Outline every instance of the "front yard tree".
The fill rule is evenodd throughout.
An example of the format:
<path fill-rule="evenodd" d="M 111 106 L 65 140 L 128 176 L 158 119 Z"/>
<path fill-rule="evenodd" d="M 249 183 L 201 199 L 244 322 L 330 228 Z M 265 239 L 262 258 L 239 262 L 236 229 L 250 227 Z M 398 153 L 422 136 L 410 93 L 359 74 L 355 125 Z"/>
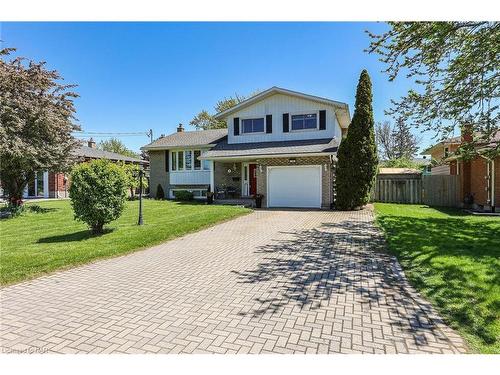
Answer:
<path fill-rule="evenodd" d="M 0 55 L 0 180 L 9 197 L 10 203 L 16 206 L 20 204 L 24 189 L 29 181 L 34 179 L 36 172 L 45 170 L 60 171 L 67 171 L 73 161 L 71 151 L 77 144 L 77 140 L 72 136 L 72 132 L 80 128 L 73 122 L 75 110 L 73 101 L 78 95 L 71 91 L 74 85 L 64 85 L 60 84 L 61 76 L 55 71 L 47 70 L 43 62 L 38 63 L 20 58 L 8 58 L 15 49 L 2 49 Z"/>
<path fill-rule="evenodd" d="M 103 159 L 77 165 L 71 172 L 71 182 L 69 190 L 71 202 L 74 211 L 75 219 L 83 221 L 87 224 L 94 234 L 102 233 L 104 225 L 119 218 L 124 209 L 126 200 L 126 191 L 128 187 L 128 178 L 125 171 L 122 167 L 107 160 Z"/>
<path fill-rule="evenodd" d="M 140 155 L 132 150 L 128 149 L 122 141 L 116 138 L 112 138 L 99 142 L 98 148 L 105 151 L 117 153 L 121 155 L 139 159 Z"/>
<path fill-rule="evenodd" d="M 415 87 L 399 100 L 394 102 L 388 113 L 397 117 L 401 116 L 422 129 L 433 131 L 442 138 L 446 138 L 456 128 L 471 124 L 473 132 L 482 135 L 478 140 L 490 140 L 500 125 L 500 86 L 499 82 L 500 50 L 500 22 L 389 22 L 389 30 L 381 35 L 369 33 L 371 40 L 368 52 L 378 54 L 385 65 L 389 80 L 392 81 L 402 74 L 414 81 Z"/>
<path fill-rule="evenodd" d="M 357 89 L 354 114 L 345 139 L 341 142 L 338 152 L 338 158 L 336 182 L 337 186 L 336 208 L 346 210 L 352 210 L 363 206 L 368 203 L 377 170 L 378 161 L 377 154 L 374 131 L 374 124 L 372 104 L 372 85 L 367 71 L 363 70 L 360 76 Z"/>

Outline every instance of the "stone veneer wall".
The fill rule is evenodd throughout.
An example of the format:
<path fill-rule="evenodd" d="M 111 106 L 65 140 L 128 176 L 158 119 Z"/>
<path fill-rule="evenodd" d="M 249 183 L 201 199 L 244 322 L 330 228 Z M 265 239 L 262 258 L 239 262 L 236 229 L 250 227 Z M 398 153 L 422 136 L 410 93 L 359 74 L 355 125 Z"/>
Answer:
<path fill-rule="evenodd" d="M 288 158 L 279 158 L 259 159 L 256 161 L 257 165 L 256 173 L 257 179 L 257 193 L 264 195 L 262 206 L 267 208 L 267 166 L 281 166 L 304 165 L 322 165 L 322 208 L 329 208 L 331 201 L 331 191 L 332 181 L 331 181 L 333 174 L 331 169 L 332 165 L 329 156 L 315 156 L 313 157 L 297 157 L 295 163 L 290 163 Z M 324 166 L 326 163 L 327 169 L 325 172 Z M 259 165 L 263 167 L 259 169 Z"/>
<path fill-rule="evenodd" d="M 239 197 L 241 195 L 242 175 L 242 166 L 241 162 L 231 163 L 233 162 L 214 162 L 214 183 L 217 188 L 220 188 L 230 186 L 236 188 L 236 193 Z M 231 173 L 228 173 L 228 170 L 231 170 Z"/>
<path fill-rule="evenodd" d="M 149 151 L 150 161 L 150 197 L 156 197 L 158 183 L 162 186 L 166 196 L 168 195 L 169 185 L 169 175 L 166 171 L 165 160 L 165 150 L 161 150 L 157 151 Z"/>

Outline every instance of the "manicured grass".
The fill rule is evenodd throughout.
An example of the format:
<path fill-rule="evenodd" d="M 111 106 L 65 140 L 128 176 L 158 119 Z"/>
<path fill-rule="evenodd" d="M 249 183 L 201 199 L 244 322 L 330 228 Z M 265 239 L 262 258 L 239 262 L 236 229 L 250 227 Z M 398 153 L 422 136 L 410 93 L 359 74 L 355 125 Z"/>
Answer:
<path fill-rule="evenodd" d="M 73 213 L 69 200 L 36 202 L 46 211 L 41 213 L 27 212 L 16 218 L 0 220 L 0 284 L 7 284 L 31 278 L 59 269 L 90 262 L 97 259 L 120 255 L 153 245 L 247 213 L 251 210 L 242 207 L 179 203 L 166 201 L 145 200 L 143 208 L 145 225 L 137 226 L 138 210 L 138 201 L 127 202 L 126 210 L 118 220 L 107 225 L 105 234 L 99 236 L 91 235 L 85 224 L 73 219 Z"/>
<path fill-rule="evenodd" d="M 436 209 L 425 206 L 376 203 L 377 221 L 386 233 L 389 248 L 398 258 L 411 282 L 437 309 L 448 324 L 459 331 L 473 350 L 483 353 L 500 353 L 500 218 L 470 215 L 454 209 Z"/>

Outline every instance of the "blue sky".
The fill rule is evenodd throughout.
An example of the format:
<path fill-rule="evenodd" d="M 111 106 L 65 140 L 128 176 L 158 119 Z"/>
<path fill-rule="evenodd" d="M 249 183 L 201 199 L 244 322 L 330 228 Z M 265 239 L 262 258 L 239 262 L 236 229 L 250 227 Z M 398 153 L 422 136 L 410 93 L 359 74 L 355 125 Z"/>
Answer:
<path fill-rule="evenodd" d="M 77 116 L 83 129 L 90 132 L 142 132 L 152 128 L 155 136 L 173 132 L 179 122 L 189 129 L 189 121 L 202 109 L 212 110 L 216 100 L 237 93 L 244 95 L 273 86 L 278 86 L 349 103 L 352 115 L 356 86 L 360 72 L 365 68 L 370 72 L 373 85 L 375 122 L 385 120 L 384 110 L 390 106 L 390 99 L 401 97 L 411 85 L 403 78 L 391 83 L 381 71 L 383 66 L 375 55 L 369 55 L 363 51 L 370 43 L 364 30 L 381 33 L 387 26 L 379 23 L 338 23 L 1 23 L 0 33 L 3 47 L 16 47 L 19 55 L 46 62 L 49 68 L 58 70 L 68 83 L 78 84 L 77 92 L 82 96 L 76 100 Z M 127 146 L 135 150 L 148 142 L 147 136 L 121 137 Z M 433 134 L 425 133 L 422 146 L 431 143 Z"/>

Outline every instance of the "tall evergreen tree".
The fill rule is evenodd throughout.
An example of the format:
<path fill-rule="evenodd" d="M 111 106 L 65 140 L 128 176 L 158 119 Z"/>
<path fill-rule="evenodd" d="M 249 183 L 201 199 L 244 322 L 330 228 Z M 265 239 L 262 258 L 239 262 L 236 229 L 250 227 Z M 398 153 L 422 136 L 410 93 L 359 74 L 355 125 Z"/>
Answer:
<path fill-rule="evenodd" d="M 338 209 L 349 210 L 364 206 L 368 203 L 372 186 L 373 186 L 376 174 L 378 162 L 374 130 L 374 124 L 372 104 L 372 87 L 370 78 L 367 71 L 363 70 L 360 76 L 357 88 L 354 114 L 345 139 L 341 142 L 338 152 L 338 160 L 336 181 L 337 189 L 337 196 L 335 205 Z"/>

